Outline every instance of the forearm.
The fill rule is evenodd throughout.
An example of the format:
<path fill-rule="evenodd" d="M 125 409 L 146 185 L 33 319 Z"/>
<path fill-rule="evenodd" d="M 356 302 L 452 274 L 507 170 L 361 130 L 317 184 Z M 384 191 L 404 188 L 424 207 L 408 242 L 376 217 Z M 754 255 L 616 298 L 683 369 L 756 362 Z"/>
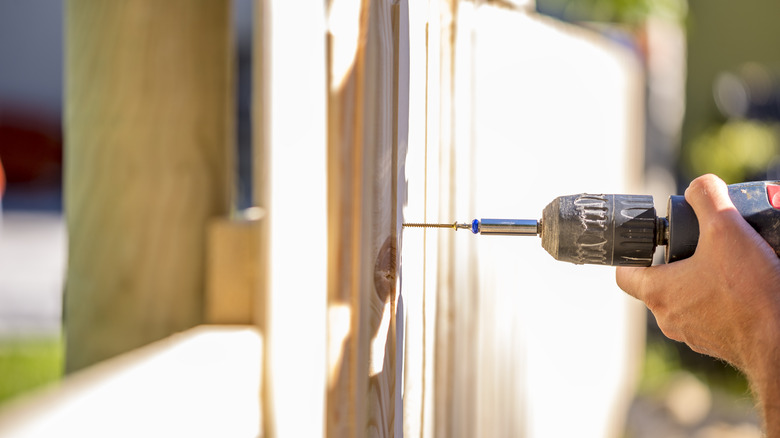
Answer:
<path fill-rule="evenodd" d="M 751 381 L 751 386 L 758 403 L 758 407 L 763 417 L 765 431 L 768 438 L 780 438 L 780 386 L 776 380 L 769 382 L 763 382 L 759 384 Z"/>
<path fill-rule="evenodd" d="M 761 351 L 750 369 L 745 370 L 759 409 L 763 417 L 766 434 L 767 438 L 780 438 L 780 350 L 773 345 Z"/>

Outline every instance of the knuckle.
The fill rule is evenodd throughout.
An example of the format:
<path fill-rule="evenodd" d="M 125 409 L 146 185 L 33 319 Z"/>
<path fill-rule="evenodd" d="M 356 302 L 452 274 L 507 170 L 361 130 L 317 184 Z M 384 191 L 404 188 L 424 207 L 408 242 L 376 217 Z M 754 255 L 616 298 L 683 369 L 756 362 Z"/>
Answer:
<path fill-rule="evenodd" d="M 706 174 L 696 178 L 692 180 L 686 192 L 690 191 L 694 194 L 702 193 L 702 192 L 706 193 L 706 188 L 711 184 L 712 178 L 715 176 L 711 174 Z"/>
<path fill-rule="evenodd" d="M 711 173 L 709 173 L 700 176 L 693 180 L 691 184 L 696 186 L 697 188 L 706 190 L 724 184 L 722 180 L 717 176 Z"/>
<path fill-rule="evenodd" d="M 713 174 L 705 174 L 693 180 L 685 191 L 685 197 L 691 204 L 697 204 L 701 202 L 705 199 L 711 199 L 716 196 L 716 194 L 724 190 L 726 186 L 725 182 L 715 175 Z"/>
<path fill-rule="evenodd" d="M 647 278 L 638 286 L 642 292 L 642 300 L 648 308 L 655 314 L 665 314 L 665 299 L 666 295 L 664 294 L 663 290 L 659 290 L 650 278 Z"/>
<path fill-rule="evenodd" d="M 686 345 L 692 350 L 697 353 L 701 354 L 710 355 L 710 353 L 708 349 L 698 345 L 698 344 L 692 342 L 686 341 Z"/>
<path fill-rule="evenodd" d="M 658 317 L 660 313 L 663 314 L 663 307 L 661 302 L 655 294 L 648 294 L 644 299 L 645 304 L 651 312 Z"/>
<path fill-rule="evenodd" d="M 678 331 L 676 327 L 669 325 L 665 324 L 661 324 L 659 320 L 659 327 L 663 334 L 668 338 L 679 342 L 683 342 L 682 334 Z"/>

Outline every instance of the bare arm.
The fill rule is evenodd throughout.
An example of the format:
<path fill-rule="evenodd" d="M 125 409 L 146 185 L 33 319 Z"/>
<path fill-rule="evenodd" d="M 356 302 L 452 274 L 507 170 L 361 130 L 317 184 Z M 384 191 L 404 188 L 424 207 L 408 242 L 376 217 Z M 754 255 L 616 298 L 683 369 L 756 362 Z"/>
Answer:
<path fill-rule="evenodd" d="M 684 342 L 695 351 L 724 359 L 734 365 L 746 374 L 763 410 L 768 437 L 780 437 L 780 261 L 772 249 L 738 213 L 729 197 L 725 182 L 712 175 L 705 175 L 694 180 L 684 194 L 699 218 L 700 236 L 696 252 L 692 257 L 672 264 L 643 268 L 617 268 L 617 283 L 624 291 L 645 303 L 655 316 L 663 333 L 672 339 Z"/>

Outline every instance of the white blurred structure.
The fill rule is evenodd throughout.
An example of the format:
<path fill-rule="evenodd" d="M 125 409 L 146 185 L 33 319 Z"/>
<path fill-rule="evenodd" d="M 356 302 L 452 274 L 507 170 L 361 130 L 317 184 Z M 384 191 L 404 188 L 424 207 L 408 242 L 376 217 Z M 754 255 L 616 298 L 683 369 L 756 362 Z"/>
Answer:
<path fill-rule="evenodd" d="M 0 335 L 27 335 L 34 334 L 59 335 L 61 328 L 61 315 L 63 286 L 66 258 L 66 235 L 63 217 L 56 213 L 24 212 L 4 211 L 0 231 Z"/>
<path fill-rule="evenodd" d="M 559 195 L 582 193 L 630 193 L 638 191 L 642 165 L 642 86 L 640 70 L 628 54 L 590 34 L 529 16 L 483 7 L 477 13 L 475 59 L 474 212 L 484 217 L 538 217 L 546 204 Z M 555 261 L 535 241 L 487 238 L 478 239 L 477 254 L 480 289 L 484 356 L 493 355 L 505 358 L 510 369 L 519 371 L 514 388 L 517 399 L 522 400 L 526 436 L 616 437 L 622 435 L 622 420 L 629 404 L 644 345 L 644 306 L 622 293 L 615 285 L 613 267 L 576 266 Z M 488 409 L 500 410 L 517 404 L 497 403 Z M 479 375 L 489 375 L 502 370 L 487 368 Z"/>

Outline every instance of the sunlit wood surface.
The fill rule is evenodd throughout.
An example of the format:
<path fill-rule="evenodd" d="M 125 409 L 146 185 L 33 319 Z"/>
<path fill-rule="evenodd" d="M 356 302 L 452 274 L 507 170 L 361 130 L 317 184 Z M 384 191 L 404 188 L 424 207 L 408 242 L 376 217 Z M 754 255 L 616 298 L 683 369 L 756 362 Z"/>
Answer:
<path fill-rule="evenodd" d="M 401 430 L 401 351 L 398 336 L 402 331 L 403 313 L 399 311 L 398 278 L 400 230 L 399 187 L 405 183 L 401 165 L 405 157 L 408 89 L 408 8 L 406 0 L 395 3 L 374 0 L 358 2 L 332 2 L 329 12 L 328 129 L 328 254 L 328 343 L 327 436 L 359 437 L 364 436 L 395 436 Z"/>
<path fill-rule="evenodd" d="M 253 130 L 256 203 L 265 210 L 260 232 L 261 250 L 260 293 L 255 302 L 255 319 L 260 325 L 265 340 L 264 393 L 264 437 L 322 437 L 325 422 L 326 328 L 327 270 L 327 235 L 326 94 L 326 30 L 324 3 L 318 1 L 292 2 L 287 0 L 255 1 L 255 17 L 253 59 Z"/>

